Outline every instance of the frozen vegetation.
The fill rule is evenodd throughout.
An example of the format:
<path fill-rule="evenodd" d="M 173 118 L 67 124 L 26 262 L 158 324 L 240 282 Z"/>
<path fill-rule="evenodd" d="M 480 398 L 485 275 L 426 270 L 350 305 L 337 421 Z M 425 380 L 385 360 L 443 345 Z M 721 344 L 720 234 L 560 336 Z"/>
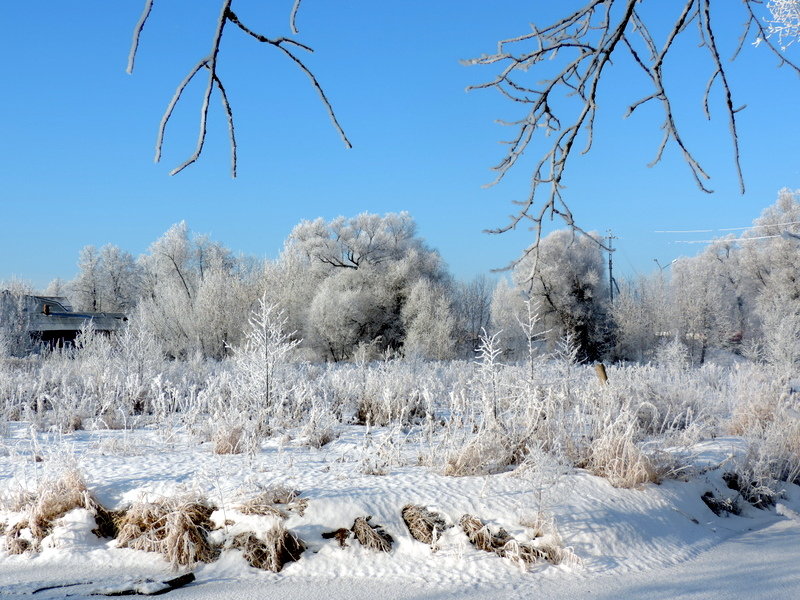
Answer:
<path fill-rule="evenodd" d="M 83 250 L 79 278 L 48 294 L 67 293 L 82 310 L 124 310 L 131 316 L 125 329 L 110 337 L 84 327 L 73 348 L 31 348 L 25 334 L 25 296 L 18 291 L 3 296 L 3 354 L 0 365 L 0 595 L 38 597 L 164 591 L 166 582 L 191 571 L 195 579 L 169 593 L 177 597 L 321 597 L 403 597 L 528 597 L 533 585 L 541 597 L 617 596 L 656 597 L 789 597 L 800 583 L 795 568 L 800 518 L 799 290 L 792 288 L 800 245 L 789 235 L 800 219 L 796 195 L 785 191 L 748 232 L 674 265 L 673 273 L 623 285 L 613 304 L 606 298 L 601 256 L 592 240 L 558 232 L 542 240 L 537 271 L 523 261 L 509 283 L 453 283 L 437 255 L 416 236 L 407 214 L 307 222 L 296 228 L 277 262 L 250 263 L 178 224 L 137 261 L 114 247 Z"/>

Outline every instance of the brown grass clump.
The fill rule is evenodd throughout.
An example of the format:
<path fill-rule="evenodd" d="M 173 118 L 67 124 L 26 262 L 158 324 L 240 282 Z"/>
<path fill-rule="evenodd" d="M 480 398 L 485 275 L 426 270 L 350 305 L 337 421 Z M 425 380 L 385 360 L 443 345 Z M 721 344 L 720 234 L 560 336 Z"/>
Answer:
<path fill-rule="evenodd" d="M 469 541 L 478 549 L 488 552 L 496 552 L 498 548 L 502 547 L 508 539 L 508 534 L 502 529 L 497 533 L 500 535 L 493 535 L 486 524 L 473 515 L 466 514 L 461 517 L 459 522 Z"/>
<path fill-rule="evenodd" d="M 23 520 L 7 528 L 5 532 L 5 543 L 7 552 L 12 555 L 21 554 L 33 548 L 30 541 L 24 538 L 20 537 L 22 530 L 28 527 L 29 524 L 27 520 Z"/>
<path fill-rule="evenodd" d="M 243 437 L 244 431 L 241 426 L 224 426 L 216 431 L 213 438 L 214 444 L 214 454 L 239 454 L 243 452 L 245 448 Z"/>
<path fill-rule="evenodd" d="M 211 562 L 217 558 L 217 550 L 208 542 L 208 532 L 213 528 L 209 518 L 214 509 L 201 501 L 189 499 L 174 498 L 163 500 L 157 503 L 145 502 L 137 502 L 128 509 L 118 523 L 119 533 L 117 538 L 118 546 L 162 554 L 174 568 L 181 566 L 191 566 L 198 562 Z"/>
<path fill-rule="evenodd" d="M 267 489 L 239 506 L 238 510 L 242 513 L 248 515 L 273 515 L 284 519 L 289 517 L 287 511 L 295 512 L 302 517 L 308 505 L 308 498 L 298 498 L 301 492 L 281 486 L 275 486 Z"/>
<path fill-rule="evenodd" d="M 460 525 L 471 543 L 477 548 L 484 551 L 496 554 L 501 557 L 509 559 L 522 565 L 532 564 L 539 561 L 544 560 L 553 564 L 559 564 L 572 554 L 560 545 L 560 538 L 555 537 L 551 543 L 535 544 L 528 542 L 521 542 L 513 538 L 508 532 L 501 528 L 494 532 L 482 521 L 473 515 L 465 514 L 460 520 Z"/>
<path fill-rule="evenodd" d="M 85 508 L 91 510 L 92 501 L 83 479 L 77 471 L 71 470 L 66 472 L 59 478 L 41 485 L 34 503 L 29 508 L 29 528 L 35 539 L 40 540 L 49 534 L 53 526 L 53 522 L 75 508 Z"/>
<path fill-rule="evenodd" d="M 77 508 L 83 508 L 89 510 L 95 517 L 97 526 L 92 532 L 101 537 L 114 537 L 115 532 L 113 513 L 104 508 L 89 492 L 80 474 L 75 470 L 70 470 L 54 481 L 49 481 L 41 485 L 39 491 L 29 506 L 29 527 L 35 539 L 40 540 L 47 536 L 52 529 L 54 521 L 62 517 L 68 512 Z"/>
<path fill-rule="evenodd" d="M 360 517 L 356 518 L 352 527 L 352 531 L 357 540 L 365 547 L 373 550 L 385 552 L 390 552 L 393 544 L 393 538 L 379 525 L 374 525 L 369 522 L 372 517 L 369 516 L 365 517 Z"/>
<path fill-rule="evenodd" d="M 31 544 L 29 540 L 18 537 L 7 537 L 6 544 L 7 552 L 11 555 L 17 555 L 22 554 L 31 549 Z"/>
<path fill-rule="evenodd" d="M 407 505 L 402 508 L 401 513 L 402 518 L 413 538 L 423 543 L 431 545 L 435 544 L 441 532 L 448 527 L 448 526 L 443 516 L 424 507 L 417 505 Z"/>
<path fill-rule="evenodd" d="M 75 470 L 67 470 L 57 478 L 44 481 L 36 492 L 21 494 L 12 507 L 13 511 L 26 513 L 25 518 L 8 529 L 6 534 L 7 546 L 10 552 L 17 553 L 36 549 L 40 541 L 50 534 L 56 521 L 74 509 L 86 509 L 94 515 L 97 525 L 92 531 L 99 537 L 114 537 L 116 531 L 114 523 L 114 514 L 103 507 L 89 492 L 81 475 Z M 28 528 L 34 542 L 20 537 L 22 530 Z"/>
<path fill-rule="evenodd" d="M 306 547 L 303 541 L 298 538 L 295 534 L 285 528 L 281 522 L 267 532 L 263 541 L 251 533 L 243 533 L 233 539 L 233 547 L 241 549 L 244 557 L 250 565 L 259 569 L 280 572 L 286 563 L 299 560 Z"/>

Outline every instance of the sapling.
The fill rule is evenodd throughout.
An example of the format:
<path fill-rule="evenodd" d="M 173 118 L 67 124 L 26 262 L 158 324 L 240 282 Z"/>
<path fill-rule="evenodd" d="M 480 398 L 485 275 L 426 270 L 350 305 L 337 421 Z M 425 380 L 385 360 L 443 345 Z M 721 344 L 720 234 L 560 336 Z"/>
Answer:
<path fill-rule="evenodd" d="M 247 407 L 251 412 L 251 416 L 260 415 L 270 420 L 277 416 L 280 408 L 277 404 L 277 398 L 280 390 L 279 369 L 289 358 L 301 340 L 294 338 L 296 332 L 289 332 L 285 330 L 287 319 L 277 305 L 268 303 L 265 291 L 249 319 L 249 329 L 246 334 L 243 346 L 235 350 L 234 359 L 235 387 L 239 387 L 239 392 L 251 405 Z"/>

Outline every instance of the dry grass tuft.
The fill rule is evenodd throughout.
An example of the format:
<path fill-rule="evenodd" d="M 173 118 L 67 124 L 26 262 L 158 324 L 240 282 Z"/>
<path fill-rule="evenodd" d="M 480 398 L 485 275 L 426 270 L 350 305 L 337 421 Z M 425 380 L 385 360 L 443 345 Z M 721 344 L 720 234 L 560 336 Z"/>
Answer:
<path fill-rule="evenodd" d="M 441 532 L 448 527 L 444 517 L 438 513 L 431 511 L 424 507 L 417 505 L 405 505 L 401 511 L 401 515 L 413 538 L 423 543 L 431 545 L 435 544 Z"/>
<path fill-rule="evenodd" d="M 80 431 L 84 429 L 82 417 L 76 414 L 71 416 L 70 416 L 66 423 L 65 428 L 66 432 L 71 432 Z"/>
<path fill-rule="evenodd" d="M 668 477 L 673 476 L 681 471 L 680 467 L 668 453 L 655 451 L 647 453 L 637 444 L 638 424 L 630 414 L 626 414 L 604 428 L 599 436 L 592 441 L 584 466 L 595 475 L 606 478 L 613 486 L 623 488 L 634 488 L 647 483 L 659 483 Z"/>
<path fill-rule="evenodd" d="M 233 541 L 233 547 L 241 549 L 244 557 L 250 565 L 259 569 L 280 572 L 286 563 L 298 561 L 307 546 L 295 534 L 285 528 L 281 522 L 267 532 L 263 541 L 251 533 L 244 533 L 236 537 Z"/>
<path fill-rule="evenodd" d="M 488 552 L 495 552 L 505 544 L 509 537 L 507 533 L 502 529 L 496 534 L 492 534 L 488 526 L 478 518 L 472 515 L 466 514 L 461 517 L 459 522 L 469 541 L 478 549 Z"/>
<path fill-rule="evenodd" d="M 215 433 L 213 437 L 215 454 L 239 454 L 243 452 L 245 448 L 244 439 L 244 429 L 240 426 L 221 426 Z"/>
<path fill-rule="evenodd" d="M 208 532 L 213 528 L 209 518 L 214 509 L 203 502 L 184 498 L 169 498 L 156 503 L 140 501 L 132 505 L 118 522 L 119 533 L 117 538 L 118 546 L 162 554 L 174 568 L 181 566 L 191 566 L 198 562 L 211 562 L 217 558 L 217 550 L 208 542 Z"/>
<path fill-rule="evenodd" d="M 20 554 L 33 549 L 33 546 L 30 541 L 24 538 L 20 537 L 22 530 L 28 528 L 29 524 L 27 520 L 23 520 L 9 527 L 5 532 L 5 542 L 8 553 L 13 555 Z"/>
<path fill-rule="evenodd" d="M 29 527 L 35 539 L 41 540 L 49 534 L 53 526 L 53 522 L 75 508 L 86 508 L 91 510 L 91 499 L 83 479 L 77 471 L 69 470 L 56 480 L 48 482 L 40 486 L 35 501 L 29 508 Z"/>
<path fill-rule="evenodd" d="M 113 514 L 103 507 L 91 494 L 88 490 L 83 479 L 75 469 L 64 472 L 57 480 L 43 483 L 38 492 L 30 501 L 28 507 L 29 519 L 29 527 L 33 536 L 37 540 L 41 540 L 51 532 L 54 522 L 73 509 L 81 508 L 89 510 L 95 517 L 97 526 L 92 532 L 101 537 L 113 537 L 116 533 Z"/>
<path fill-rule="evenodd" d="M 238 510 L 244 514 L 249 515 L 277 516 L 284 519 L 288 517 L 287 511 L 296 512 L 299 516 L 303 516 L 308 505 L 308 499 L 299 497 L 301 492 L 282 486 L 275 486 L 267 489 L 239 506 Z"/>
<path fill-rule="evenodd" d="M 40 542 L 51 533 L 56 521 L 72 510 L 80 508 L 88 510 L 94 515 L 97 525 L 93 532 L 100 537 L 114 537 L 115 531 L 113 513 L 104 508 L 89 492 L 82 477 L 77 470 L 72 469 L 64 472 L 57 478 L 44 480 L 35 493 L 22 493 L 16 498 L 11 507 L 14 512 L 21 512 L 26 515 L 22 520 L 10 527 L 6 533 L 7 547 L 10 552 L 19 553 L 37 549 Z M 32 541 L 20 537 L 23 529 L 29 529 Z"/>
<path fill-rule="evenodd" d="M 511 466 L 517 464 L 525 457 L 526 448 L 524 443 L 514 440 L 511 436 L 497 432 L 486 432 L 474 438 L 465 446 L 449 454 L 443 471 L 444 475 L 457 477 L 493 474 L 505 471 Z"/>
<path fill-rule="evenodd" d="M 17 555 L 22 554 L 33 548 L 30 541 L 26 539 L 18 537 L 14 537 L 12 538 L 7 538 L 6 545 L 7 552 L 11 555 Z"/>
<path fill-rule="evenodd" d="M 393 544 L 393 538 L 379 525 L 370 524 L 371 516 L 359 517 L 355 519 L 352 529 L 352 531 L 357 540 L 365 547 L 373 550 L 385 552 L 390 552 Z"/>
<path fill-rule="evenodd" d="M 523 565 L 532 564 L 542 560 L 555 564 L 559 564 L 575 556 L 567 549 L 563 548 L 560 538 L 556 535 L 550 536 L 552 539 L 545 543 L 536 544 L 517 540 L 501 527 L 495 533 L 482 521 L 473 515 L 465 514 L 460 520 L 460 525 L 471 543 L 478 549 L 495 554 Z"/>

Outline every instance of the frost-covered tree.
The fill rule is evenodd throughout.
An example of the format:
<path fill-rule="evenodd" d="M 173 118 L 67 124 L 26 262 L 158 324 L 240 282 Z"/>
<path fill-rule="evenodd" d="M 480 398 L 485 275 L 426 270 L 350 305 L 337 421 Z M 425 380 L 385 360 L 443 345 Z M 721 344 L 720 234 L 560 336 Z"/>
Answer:
<path fill-rule="evenodd" d="M 79 270 L 78 274 L 67 286 L 68 295 L 74 307 L 79 310 L 98 312 L 126 312 L 134 307 L 140 295 L 141 279 L 140 269 L 132 255 L 112 244 L 107 244 L 98 250 L 95 246 L 87 245 L 80 252 L 78 264 Z"/>
<path fill-rule="evenodd" d="M 53 297 L 62 297 L 67 296 L 69 292 L 68 287 L 68 283 L 60 277 L 57 277 L 49 282 L 43 293 L 44 296 Z"/>
<path fill-rule="evenodd" d="M 709 347 L 719 347 L 725 338 L 726 327 L 725 312 L 723 306 L 724 295 L 719 285 L 719 279 L 715 271 L 716 266 L 710 254 L 702 254 L 690 260 L 685 259 L 676 261 L 673 266 L 671 283 L 674 312 L 673 326 L 681 340 L 686 344 L 694 361 L 703 364 Z"/>
<path fill-rule="evenodd" d="M 278 307 L 269 303 L 265 292 L 250 314 L 247 329 L 242 342 L 234 351 L 234 371 L 236 375 L 236 382 L 234 388 L 244 402 L 242 408 L 249 407 L 254 413 L 266 416 L 274 416 L 277 409 L 276 403 L 282 392 L 279 370 L 289 359 L 295 347 L 299 344 L 300 340 L 294 339 L 294 332 L 287 330 L 287 321 Z"/>
<path fill-rule="evenodd" d="M 444 286 L 421 278 L 412 287 L 402 310 L 402 318 L 405 329 L 403 351 L 406 356 L 440 360 L 453 358 L 456 341 L 456 323 L 449 292 Z"/>
<path fill-rule="evenodd" d="M 639 277 L 631 281 L 623 282 L 610 308 L 614 327 L 617 357 L 624 359 L 645 362 L 652 358 L 656 349 L 664 339 L 670 337 L 672 330 L 669 299 L 669 286 L 661 272 L 649 277 Z"/>
<path fill-rule="evenodd" d="M 30 315 L 35 306 L 30 297 L 35 292 L 29 283 L 16 279 L 7 282 L 0 282 L 0 357 L 7 356 L 22 356 L 31 350 L 32 342 L 28 329 Z"/>
<path fill-rule="evenodd" d="M 773 343 L 775 336 L 791 329 L 800 296 L 800 278 L 797 273 L 797 266 L 800 262 L 800 240 L 794 237 L 800 230 L 800 204 L 797 193 L 783 188 L 775 204 L 767 208 L 739 238 L 731 235 L 716 240 L 697 256 L 678 260 L 674 263 L 669 284 L 671 322 L 669 330 L 678 336 L 689 350 L 692 359 L 702 362 L 709 348 L 724 348 L 738 352 L 754 345 L 776 349 L 786 341 Z M 622 302 L 615 305 L 615 316 L 620 327 L 619 334 L 623 340 L 628 332 L 623 324 L 634 326 L 635 319 L 622 318 L 623 327 L 617 314 L 625 307 L 627 299 L 623 295 Z M 631 314 L 644 310 L 642 306 L 631 307 Z"/>
<path fill-rule="evenodd" d="M 604 262 L 597 234 L 579 235 L 569 230 L 556 230 L 541 240 L 536 255 L 531 255 L 520 262 L 514 270 L 514 277 L 518 286 L 525 289 L 534 303 L 551 346 L 564 335 L 571 334 L 579 350 L 579 359 L 584 360 L 598 360 L 606 350 L 609 334 L 606 304 L 607 290 L 603 280 Z"/>
<path fill-rule="evenodd" d="M 525 303 L 527 294 L 503 277 L 495 287 L 492 294 L 491 303 L 491 315 L 490 326 L 487 330 L 498 336 L 497 343 L 501 345 L 502 353 L 509 357 L 522 358 L 526 344 L 524 333 L 519 327 L 519 323 L 524 317 L 526 310 Z"/>
<path fill-rule="evenodd" d="M 123 250 L 112 244 L 107 244 L 100 249 L 100 285 L 102 310 L 109 312 L 128 312 L 134 307 L 139 298 L 141 283 L 141 276 L 140 269 L 131 253 Z"/>
<path fill-rule="evenodd" d="M 305 320 L 299 328 L 306 340 L 305 346 L 323 357 L 334 360 L 348 359 L 358 345 L 370 345 L 379 350 L 402 347 L 406 333 L 402 312 L 413 286 L 421 279 L 440 284 L 450 280 L 438 253 L 427 247 L 422 239 L 417 236 L 415 223 L 408 213 L 390 213 L 383 216 L 365 213 L 352 218 L 339 217 L 328 222 L 322 219 L 302 222 L 294 228 L 287 241 L 278 270 L 286 270 L 288 265 L 306 275 L 293 274 L 291 285 L 297 289 L 296 281 L 302 286 L 296 298 L 287 297 L 289 319 L 295 324 L 305 314 Z"/>
<path fill-rule="evenodd" d="M 152 295 L 159 289 L 173 288 L 190 300 L 195 292 L 197 277 L 192 268 L 192 257 L 193 251 L 188 226 L 184 220 L 172 226 L 161 238 L 152 243 L 147 256 L 143 257 L 142 262 L 146 272 L 146 293 Z"/>
<path fill-rule="evenodd" d="M 87 245 L 80 251 L 78 263 L 79 272 L 75 279 L 70 283 L 70 299 L 74 307 L 79 310 L 94 311 L 102 311 L 101 259 L 100 254 L 95 246 Z"/>
<path fill-rule="evenodd" d="M 184 221 L 173 226 L 160 238 L 151 245 L 149 253 L 141 258 L 143 298 L 139 309 L 145 325 L 161 342 L 166 352 L 173 356 L 189 356 L 195 353 L 215 358 L 225 356 L 228 347 L 237 344 L 241 337 L 249 310 L 255 301 L 255 281 L 250 270 L 242 270 L 226 248 L 202 235 L 193 235 Z"/>
<path fill-rule="evenodd" d="M 800 39 L 800 1 L 796 0 L 768 0 L 767 7 L 771 14 L 771 18 L 767 18 L 767 28 L 768 36 L 777 38 L 778 45 L 785 51 L 788 46 Z"/>
<path fill-rule="evenodd" d="M 798 336 L 800 317 L 800 240 L 797 236 L 800 232 L 800 191 L 793 192 L 788 189 L 781 189 L 775 204 L 765 209 L 760 217 L 754 221 L 754 227 L 742 236 L 746 241 L 742 243 L 741 258 L 743 269 L 750 277 L 750 288 L 755 290 L 755 313 L 761 324 L 761 338 L 769 360 L 790 370 L 800 358 L 800 340 Z"/>
<path fill-rule="evenodd" d="M 465 354 L 471 358 L 479 346 L 481 332 L 490 328 L 492 297 L 494 285 L 486 275 L 479 275 L 470 281 L 457 283 L 454 287 L 454 310 L 457 320 L 457 324 L 459 352 Z"/>
<path fill-rule="evenodd" d="M 303 221 L 295 227 L 290 235 L 290 240 L 296 250 L 317 261 L 334 268 L 346 268 L 355 270 L 369 265 L 374 266 L 395 262 L 406 257 L 414 250 L 430 252 L 425 246 L 421 238 L 416 236 L 416 225 L 408 211 L 399 213 L 388 213 L 383 216 L 370 213 L 362 213 L 353 218 L 338 217 L 329 222 L 321 218 L 311 221 Z"/>

